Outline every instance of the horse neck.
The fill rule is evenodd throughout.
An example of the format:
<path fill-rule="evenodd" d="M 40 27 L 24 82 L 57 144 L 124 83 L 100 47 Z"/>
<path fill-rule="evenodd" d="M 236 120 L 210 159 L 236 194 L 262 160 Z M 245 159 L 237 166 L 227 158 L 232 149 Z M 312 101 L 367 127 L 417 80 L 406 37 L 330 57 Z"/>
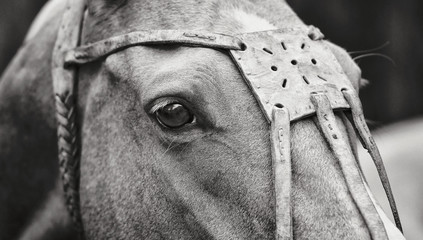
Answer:
<path fill-rule="evenodd" d="M 1 192 L 0 205 L 7 206 L 8 211 L 0 211 L 0 239 L 14 239 L 18 233 L 44 199 L 49 191 L 54 187 L 58 172 L 55 120 L 54 100 L 50 70 L 51 56 L 57 30 L 59 26 L 60 12 L 49 12 L 43 27 L 33 32 L 18 52 L 1 77 L 0 85 L 0 161 L 2 165 L 0 172 L 1 179 L 0 186 Z"/>

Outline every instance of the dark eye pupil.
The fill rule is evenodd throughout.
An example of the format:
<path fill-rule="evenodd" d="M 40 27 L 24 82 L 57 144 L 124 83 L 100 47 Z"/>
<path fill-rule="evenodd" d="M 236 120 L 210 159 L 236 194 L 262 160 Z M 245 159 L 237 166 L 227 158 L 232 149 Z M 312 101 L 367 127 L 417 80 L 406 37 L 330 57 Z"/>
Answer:
<path fill-rule="evenodd" d="M 156 112 L 156 117 L 159 122 L 167 127 L 171 128 L 175 128 L 180 127 L 184 125 L 193 121 L 193 116 L 183 105 L 176 103 L 171 103 L 173 104 L 169 104 L 162 108 L 157 111 Z"/>

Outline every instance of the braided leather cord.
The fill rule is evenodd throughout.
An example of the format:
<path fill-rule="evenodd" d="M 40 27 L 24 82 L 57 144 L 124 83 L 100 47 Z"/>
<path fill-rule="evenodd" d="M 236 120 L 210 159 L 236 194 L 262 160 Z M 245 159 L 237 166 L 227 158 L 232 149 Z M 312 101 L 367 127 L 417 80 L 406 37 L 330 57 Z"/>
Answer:
<path fill-rule="evenodd" d="M 79 188 L 80 164 L 78 146 L 78 132 L 76 124 L 76 107 L 74 94 L 77 83 L 78 71 L 77 66 L 65 67 L 64 60 L 64 52 L 74 48 L 79 45 L 84 14 L 86 7 L 85 0 L 68 0 L 67 5 L 62 18 L 52 56 L 52 71 L 53 87 L 55 94 L 57 126 L 59 169 L 63 187 L 65 203 L 74 227 L 78 234 L 78 239 L 84 239 L 84 233 L 80 210 Z"/>
<path fill-rule="evenodd" d="M 55 98 L 56 100 L 56 116 L 58 124 L 58 130 L 57 134 L 58 138 L 58 147 L 59 167 L 64 193 L 66 205 L 69 213 L 81 239 L 83 238 L 83 229 L 81 219 L 79 203 L 79 163 L 77 141 L 77 128 L 75 122 L 76 119 L 75 114 L 75 108 L 74 99 L 71 94 L 66 94 L 62 95 L 56 94 Z"/>

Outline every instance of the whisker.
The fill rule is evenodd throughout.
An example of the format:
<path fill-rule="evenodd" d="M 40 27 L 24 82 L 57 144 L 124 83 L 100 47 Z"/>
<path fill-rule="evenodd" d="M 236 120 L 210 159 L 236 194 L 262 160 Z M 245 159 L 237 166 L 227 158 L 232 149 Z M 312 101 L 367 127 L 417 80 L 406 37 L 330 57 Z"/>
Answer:
<path fill-rule="evenodd" d="M 383 122 L 382 124 L 381 122 L 377 120 L 373 120 L 368 118 L 365 119 L 367 125 L 373 129 L 373 130 L 376 129 L 377 129 L 383 126 Z"/>
<path fill-rule="evenodd" d="M 390 44 L 390 42 L 388 41 L 386 42 L 380 46 L 377 47 L 372 49 L 365 50 L 361 50 L 348 52 L 348 54 L 352 55 L 355 54 L 359 54 L 370 53 L 375 51 L 380 50 L 384 48 Z"/>
<path fill-rule="evenodd" d="M 178 146 L 178 144 L 175 144 L 173 147 L 172 144 L 174 143 L 175 139 L 172 139 L 172 140 L 169 144 L 167 148 L 163 153 L 162 156 L 163 156 L 169 151 Z"/>
<path fill-rule="evenodd" d="M 369 53 L 367 54 L 363 54 L 353 58 L 354 61 L 358 60 L 363 58 L 370 57 L 374 56 L 381 57 L 388 60 L 395 66 L 396 66 L 396 64 L 394 60 L 388 56 L 383 54 L 377 53 Z"/>
<path fill-rule="evenodd" d="M 185 143 L 185 144 L 182 148 L 178 153 L 177 155 L 179 156 L 182 155 L 182 154 L 188 147 L 189 146 L 194 142 L 202 138 L 203 137 L 199 137 L 197 138 L 192 140 L 192 141 Z"/>

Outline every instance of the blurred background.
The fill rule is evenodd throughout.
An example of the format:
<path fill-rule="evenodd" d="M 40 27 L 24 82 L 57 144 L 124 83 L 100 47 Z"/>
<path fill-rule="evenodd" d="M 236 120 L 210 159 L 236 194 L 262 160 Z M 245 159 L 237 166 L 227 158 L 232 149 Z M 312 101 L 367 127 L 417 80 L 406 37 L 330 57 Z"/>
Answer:
<path fill-rule="evenodd" d="M 384 159 L 402 217 L 406 237 L 410 240 L 423 239 L 423 179 L 422 175 L 423 169 L 423 64 L 423 1 L 417 0 L 286 0 L 305 23 L 318 26 L 329 40 L 345 48 L 350 52 L 373 49 L 381 46 L 385 47 L 372 52 L 386 55 L 390 59 L 374 56 L 366 57 L 356 60 L 362 70 L 362 76 L 369 81 L 369 85 L 362 89 L 360 94 L 364 107 L 365 115 L 374 134 Z M 0 73 L 4 71 L 7 65 L 18 49 L 32 21 L 46 0 L 19 0 L 7 1 L 1 0 L 0 5 Z M 369 165 L 371 161 L 362 149 L 360 154 L 365 172 L 371 188 L 389 216 L 391 215 L 374 167 Z"/>
<path fill-rule="evenodd" d="M 419 240 L 423 238 L 423 103 L 423 1 L 414 0 L 287 0 L 293 9 L 306 24 L 318 26 L 329 40 L 343 47 L 349 52 L 372 49 L 382 46 L 386 46 L 374 52 L 383 54 L 389 57 L 392 61 L 376 56 L 360 58 L 356 60 L 362 71 L 362 77 L 370 83 L 359 91 L 363 105 L 366 118 L 382 155 L 398 207 L 402 222 L 405 236 L 408 240 Z M 370 157 L 364 149 L 359 147 L 359 158 L 365 176 L 373 193 L 390 219 L 392 220 L 392 215 L 376 170 Z"/>
<path fill-rule="evenodd" d="M 305 23 L 319 27 L 328 39 L 351 52 L 376 48 L 388 43 L 386 47 L 375 52 L 381 53 L 391 58 L 394 63 L 381 57 L 368 57 L 356 60 L 362 70 L 362 76 L 371 83 L 360 92 L 364 106 L 365 116 L 370 122 L 371 127 L 376 128 L 386 124 L 402 120 L 423 116 L 423 27 L 423 2 L 418 0 L 335 0 L 288 0 L 289 4 Z"/>

